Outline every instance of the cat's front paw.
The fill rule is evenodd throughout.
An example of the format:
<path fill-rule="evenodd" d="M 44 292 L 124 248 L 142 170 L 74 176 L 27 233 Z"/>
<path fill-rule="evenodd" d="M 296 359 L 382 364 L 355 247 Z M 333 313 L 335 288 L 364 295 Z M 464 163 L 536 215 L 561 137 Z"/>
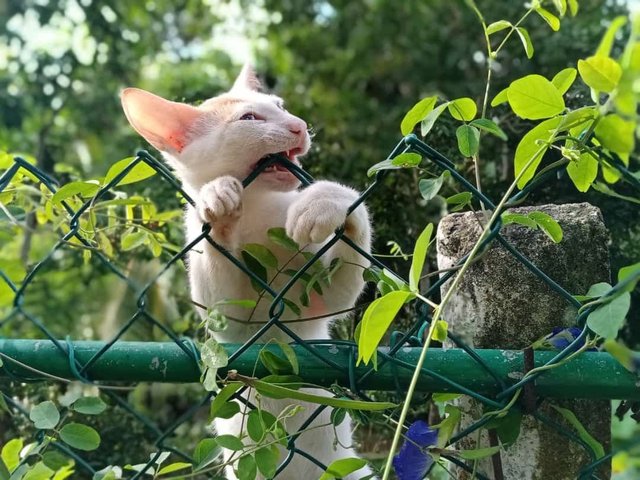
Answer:
<path fill-rule="evenodd" d="M 287 215 L 286 228 L 287 234 L 299 244 L 304 245 L 311 243 L 321 243 L 324 241 L 340 227 L 344 224 L 346 217 L 348 205 L 336 201 L 331 199 L 315 199 L 315 201 L 309 202 L 298 202 L 292 205 L 289 210 Z"/>
<path fill-rule="evenodd" d="M 196 207 L 201 220 L 208 223 L 213 224 L 220 221 L 237 219 L 240 215 L 242 210 L 242 197 L 243 187 L 241 182 L 236 178 L 229 176 L 223 176 L 205 184 L 201 189 L 199 193 L 199 197 L 196 203 Z"/>

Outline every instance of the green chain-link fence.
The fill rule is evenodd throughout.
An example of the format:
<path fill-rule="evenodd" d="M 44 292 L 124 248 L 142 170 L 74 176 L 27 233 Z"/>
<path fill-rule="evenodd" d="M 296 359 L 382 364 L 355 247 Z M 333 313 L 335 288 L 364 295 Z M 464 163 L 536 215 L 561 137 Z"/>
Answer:
<path fill-rule="evenodd" d="M 412 325 L 405 331 L 391 332 L 389 345 L 378 350 L 377 371 L 371 366 L 356 365 L 357 354 L 355 342 L 329 339 L 302 340 L 280 318 L 285 307 L 283 300 L 286 294 L 335 242 L 345 242 L 369 260 L 374 267 L 387 268 L 377 258 L 362 251 L 339 230 L 290 280 L 280 291 L 276 291 L 261 277 L 211 239 L 208 225 L 204 225 L 200 236 L 176 253 L 151 280 L 141 286 L 127 277 L 127 273 L 81 234 L 82 218 L 96 202 L 107 195 L 141 163 L 156 171 L 186 202 L 193 203 L 164 164 L 142 150 L 128 165 L 76 209 L 67 201 L 60 202 L 70 220 L 52 249 L 20 279 L 16 280 L 11 272 L 0 270 L 2 288 L 13 297 L 12 305 L 0 323 L 3 332 L 19 331 L 23 321 L 39 330 L 38 339 L 0 338 L 1 375 L 13 381 L 7 385 L 63 378 L 97 386 L 109 400 L 142 425 L 144 434 L 152 437 L 157 451 L 131 478 L 139 478 L 152 468 L 163 452 L 171 452 L 187 462 L 194 462 L 193 456 L 174 445 L 173 438 L 179 429 L 190 422 L 203 422 L 197 417 L 216 394 L 204 392 L 168 425 L 161 425 L 148 413 L 141 413 L 113 383 L 126 386 L 130 382 L 197 382 L 200 377 L 199 352 L 193 340 L 179 336 L 149 310 L 148 294 L 155 282 L 202 242 L 208 242 L 229 260 L 229 268 L 239 268 L 272 297 L 270 316 L 258 331 L 242 345 L 224 345 L 229 355 L 229 368 L 242 374 L 259 377 L 268 373 L 258 362 L 258 356 L 269 336 L 269 329 L 276 328 L 288 335 L 296 353 L 304 381 L 318 385 L 330 386 L 335 382 L 349 389 L 354 398 L 367 399 L 369 390 L 403 391 L 412 375 L 430 319 L 429 309 L 423 304 L 417 307 Z M 576 321 L 582 332 L 562 351 L 536 351 L 535 366 L 563 364 L 514 381 L 510 373 L 523 371 L 523 353 L 503 356 L 500 350 L 473 350 L 450 331 L 449 338 L 457 347 L 448 350 L 434 349 L 429 353 L 418 389 L 422 392 L 459 392 L 474 398 L 493 410 L 505 408 L 516 391 L 535 381 L 537 394 L 543 397 L 564 397 L 640 399 L 635 377 L 605 352 L 584 352 L 567 362 L 562 362 L 583 343 L 588 333 L 584 321 L 592 309 L 581 309 Z M 90 250 L 100 269 L 106 270 L 124 282 L 137 298 L 137 309 L 107 342 L 60 339 L 45 316 L 33 313 L 24 297 L 40 276 L 50 275 L 58 251 L 71 243 L 77 248 Z M 448 159 L 413 135 L 408 135 L 390 153 L 390 160 L 405 152 L 416 152 L 440 170 L 446 171 L 488 209 L 495 209 L 494 202 L 465 179 Z M 0 194 L 10 195 L 17 187 L 16 178 L 50 196 L 59 190 L 56 181 L 24 159 L 16 158 L 0 178 Z M 483 249 L 494 242 L 499 243 L 571 305 L 580 309 L 581 303 L 526 258 L 501 235 L 502 223 L 497 221 L 483 242 Z M 598 458 L 592 447 L 567 426 L 533 411 L 532 415 L 580 445 L 593 460 L 580 471 L 580 478 L 595 478 L 597 468 L 610 460 L 615 451 Z M 50 445 L 76 462 L 76 468 L 90 476 L 106 466 L 59 441 Z M 534 189 L 553 180 L 560 173 L 561 165 L 545 170 L 505 204 L 505 209 L 518 204 Z M 122 340 L 136 325 L 147 324 L 164 333 L 168 342 L 134 342 Z M 276 162 L 286 167 L 306 186 L 314 181 L 308 174 L 285 158 L 273 156 L 243 181 L 246 188 L 263 169 Z M 350 207 L 351 211 L 373 194 L 385 195 L 383 179 L 393 171 L 378 171 L 373 182 Z M 325 469 L 312 453 L 296 448 L 296 431 L 287 442 L 289 454 L 277 471 L 282 471 L 294 455 L 301 455 Z M 2 395 L 10 408 L 20 415 L 29 416 L 28 407 L 11 391 L 3 391 Z M 640 192 L 640 183 L 617 158 L 603 158 Z M 441 275 L 422 295 L 427 298 L 437 296 L 441 285 L 456 273 L 455 269 Z M 486 416 L 453 436 L 450 445 L 483 427 L 490 420 Z M 5 222 L 25 214 L 24 209 L 9 202 L 3 209 Z M 605 295 L 612 296 L 637 280 L 637 271 Z M 473 470 L 464 461 L 446 452 L 442 455 L 462 469 Z M 306 423 L 310 423 L 327 406 L 319 406 Z M 48 441 L 41 429 L 34 440 L 40 443 Z M 488 472 L 475 472 L 476 478 L 492 478 Z M 233 396 L 243 402 L 242 389 Z M 213 472 L 205 472 L 201 478 L 215 477 Z M 74 319 L 83 313 L 68 312 Z"/>

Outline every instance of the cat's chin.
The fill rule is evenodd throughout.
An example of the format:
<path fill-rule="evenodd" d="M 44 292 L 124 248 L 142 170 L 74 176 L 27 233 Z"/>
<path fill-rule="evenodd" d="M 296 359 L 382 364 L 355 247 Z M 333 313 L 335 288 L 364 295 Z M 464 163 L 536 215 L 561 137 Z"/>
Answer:
<path fill-rule="evenodd" d="M 301 183 L 298 178 L 286 169 L 278 164 L 278 168 L 273 169 L 269 167 L 258 176 L 255 181 L 256 184 L 268 190 L 281 191 L 291 191 L 297 189 Z"/>

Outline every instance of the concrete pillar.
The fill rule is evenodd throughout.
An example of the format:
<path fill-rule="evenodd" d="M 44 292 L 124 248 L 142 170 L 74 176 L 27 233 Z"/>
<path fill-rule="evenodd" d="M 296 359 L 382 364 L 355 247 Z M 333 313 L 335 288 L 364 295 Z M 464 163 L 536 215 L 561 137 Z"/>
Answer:
<path fill-rule="evenodd" d="M 476 263 L 469 268 L 443 313 L 451 331 L 459 335 L 473 348 L 523 349 L 558 326 L 574 325 L 577 310 L 533 274 L 502 246 L 495 241 L 489 251 Z M 542 211 L 551 215 L 562 226 L 564 238 L 556 245 L 541 231 L 514 224 L 502 228 L 502 235 L 534 264 L 572 294 L 585 294 L 591 284 L 610 280 L 608 252 L 608 235 L 599 209 L 586 203 L 515 208 L 511 212 L 524 214 L 534 211 Z M 591 461 L 579 445 L 539 422 L 532 415 L 524 415 L 519 439 L 500 454 L 504 479 L 531 480 L 574 480 L 579 469 Z M 449 268 L 472 249 L 482 230 L 480 213 L 467 212 L 449 215 L 440 222 L 437 235 L 438 265 L 440 269 Z M 570 400 L 556 402 L 561 406 L 572 410 L 591 435 L 603 444 L 606 452 L 610 447 L 610 401 Z M 481 417 L 484 408 L 478 403 L 464 396 L 459 405 L 463 412 L 461 429 Z M 485 429 L 480 437 L 474 433 L 458 443 L 457 448 L 466 449 L 490 446 Z M 573 430 L 545 400 L 538 411 Z M 483 460 L 478 470 L 496 479 L 491 460 Z M 610 478 L 610 464 L 597 471 L 599 478 Z M 471 476 L 460 470 L 457 478 L 466 479 Z M 514 381 L 522 377 L 522 372 L 513 372 Z M 443 285 L 443 296 L 450 283 Z"/>

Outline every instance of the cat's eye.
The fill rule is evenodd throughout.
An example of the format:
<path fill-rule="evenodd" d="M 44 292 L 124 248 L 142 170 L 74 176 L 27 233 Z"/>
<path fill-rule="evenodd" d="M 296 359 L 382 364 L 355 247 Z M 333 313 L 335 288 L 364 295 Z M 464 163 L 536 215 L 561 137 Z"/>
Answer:
<path fill-rule="evenodd" d="M 245 113 L 238 119 L 241 120 L 255 120 L 258 118 L 252 113 Z"/>

